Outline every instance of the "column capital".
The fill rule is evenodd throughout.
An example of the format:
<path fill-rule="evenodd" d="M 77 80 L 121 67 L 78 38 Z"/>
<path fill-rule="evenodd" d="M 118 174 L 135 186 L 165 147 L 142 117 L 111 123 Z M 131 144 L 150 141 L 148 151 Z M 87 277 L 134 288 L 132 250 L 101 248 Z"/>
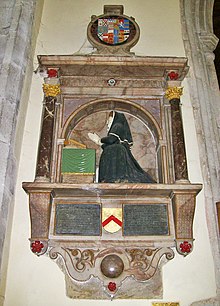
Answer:
<path fill-rule="evenodd" d="M 183 87 L 169 87 L 166 89 L 165 96 L 169 101 L 173 99 L 180 99 L 180 97 L 183 93 Z"/>
<path fill-rule="evenodd" d="M 43 90 L 45 94 L 46 97 L 52 96 L 50 97 L 55 97 L 60 94 L 61 90 L 60 89 L 60 84 L 53 85 L 49 84 L 43 84 Z"/>

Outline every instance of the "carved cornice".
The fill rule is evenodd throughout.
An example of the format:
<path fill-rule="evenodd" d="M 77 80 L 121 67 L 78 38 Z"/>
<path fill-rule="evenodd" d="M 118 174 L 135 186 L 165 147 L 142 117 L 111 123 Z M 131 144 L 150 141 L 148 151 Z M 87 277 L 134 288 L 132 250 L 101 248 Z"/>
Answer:
<path fill-rule="evenodd" d="M 169 101 L 173 99 L 180 99 L 180 98 L 183 93 L 183 88 L 181 87 L 168 87 L 168 88 L 165 93 L 165 96 Z"/>
<path fill-rule="evenodd" d="M 89 56 L 61 55 L 39 55 L 38 57 L 39 65 L 45 69 L 54 65 L 60 71 L 59 74 L 60 78 L 74 76 L 78 77 L 83 76 L 89 76 L 93 77 L 98 75 L 99 77 L 105 76 L 108 80 L 113 74 L 114 78 L 118 77 L 122 78 L 123 76 L 129 79 L 132 77 L 136 76 L 144 77 L 148 79 L 155 79 L 159 80 L 165 77 L 169 71 L 175 71 L 178 75 L 180 80 L 182 80 L 188 71 L 187 58 L 181 57 L 167 57 L 133 56 L 132 57 L 126 56 Z"/>

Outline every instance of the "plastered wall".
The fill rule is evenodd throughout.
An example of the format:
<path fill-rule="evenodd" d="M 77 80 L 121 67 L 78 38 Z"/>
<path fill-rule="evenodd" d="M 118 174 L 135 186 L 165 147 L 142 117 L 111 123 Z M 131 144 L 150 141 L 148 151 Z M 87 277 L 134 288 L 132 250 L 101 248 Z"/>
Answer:
<path fill-rule="evenodd" d="M 5 301 L 4 306 L 65 306 L 70 305 L 85 306 L 89 304 L 98 306 L 113 303 L 117 306 L 132 305 L 146 306 L 151 304 L 153 300 L 100 301 L 72 300 L 66 297 L 64 275 L 53 261 L 45 256 L 37 257 L 30 250 L 29 245 L 30 227 L 28 203 L 27 196 L 21 187 L 22 182 L 33 181 L 34 177 L 41 118 L 41 112 L 43 96 L 42 89 L 43 79 L 37 74 L 33 74 L 32 83 L 24 134 L 15 197 L 15 204 L 6 289 Z M 103 5 L 108 4 L 124 4 L 124 13 L 135 18 L 140 27 L 141 35 L 139 43 L 132 49 L 137 55 L 154 56 L 185 56 L 181 33 L 181 28 L 179 10 L 179 0 L 147 0 L 125 1 L 111 0 L 107 1 L 95 0 L 45 0 L 40 29 L 37 41 L 34 65 L 37 69 L 36 55 L 41 54 L 68 54 L 90 52 L 91 48 L 86 39 L 86 31 L 91 15 L 99 15 L 103 13 Z M 195 245 L 192 254 L 185 258 L 177 254 L 174 259 L 165 265 L 163 269 L 164 302 L 180 302 L 180 306 L 186 306 L 195 301 L 209 298 L 215 295 L 215 283 L 213 263 L 207 231 L 203 191 L 197 198 L 197 205 L 194 226 Z M 184 80 L 184 94 L 182 98 L 183 117 L 190 181 L 197 183 L 202 182 L 199 160 L 198 149 L 193 117 L 188 91 L 187 80 Z"/>

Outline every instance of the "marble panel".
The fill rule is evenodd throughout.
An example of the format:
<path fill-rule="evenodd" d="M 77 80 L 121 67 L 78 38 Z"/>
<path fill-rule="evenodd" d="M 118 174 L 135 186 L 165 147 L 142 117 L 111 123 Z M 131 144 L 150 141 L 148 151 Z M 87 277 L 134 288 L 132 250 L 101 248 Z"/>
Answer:
<path fill-rule="evenodd" d="M 97 278 L 93 277 L 89 280 L 85 282 L 78 282 L 70 279 L 67 274 L 65 278 L 66 282 L 66 293 L 68 297 L 75 299 L 91 299 L 96 300 L 96 299 L 100 300 L 119 299 L 149 299 L 162 298 L 163 294 L 162 277 L 161 269 L 158 269 L 153 278 L 147 281 L 141 282 L 136 281 L 131 277 L 126 278 L 122 285 L 117 292 L 117 294 L 113 297 L 107 294 L 103 289 L 103 285 L 101 281 Z"/>
<path fill-rule="evenodd" d="M 70 234 L 68 235 L 93 236 L 101 236 L 101 218 L 100 205 L 96 204 L 74 204 L 76 205 L 68 204 L 57 204 L 56 207 L 56 223 L 55 230 L 56 234 L 61 235 Z"/>
<path fill-rule="evenodd" d="M 30 193 L 30 206 L 31 228 L 31 238 L 43 238 L 47 239 L 48 238 L 49 228 L 50 217 L 51 203 L 51 196 L 50 192 L 41 192 L 37 193 L 33 192 L 34 193 Z"/>
<path fill-rule="evenodd" d="M 154 235 L 152 236 L 163 235 L 169 235 L 168 220 L 167 204 L 142 204 L 138 205 L 134 204 L 133 205 L 125 204 L 123 207 L 124 216 L 123 221 L 123 232 L 124 236 L 147 236 Z"/>
<path fill-rule="evenodd" d="M 161 105 L 161 101 L 158 99 L 153 98 L 151 99 L 131 99 L 131 100 L 140 105 L 150 113 L 156 120 L 158 124 L 158 125 L 162 126 L 162 122 Z"/>
<path fill-rule="evenodd" d="M 121 87 L 117 86 L 113 87 L 105 86 L 101 87 L 97 86 L 91 86 L 91 84 L 87 84 L 86 86 L 78 87 L 62 87 L 61 90 L 63 95 L 66 96 L 76 96 L 89 97 L 94 99 L 110 97 L 127 98 L 125 97 L 132 98 L 135 96 L 141 98 L 144 96 L 163 96 L 165 90 L 161 87 L 134 87 L 130 86 L 126 87 Z M 111 74 L 106 77 L 106 82 L 111 78 Z"/>
<path fill-rule="evenodd" d="M 71 88 L 76 87 L 83 87 L 87 86 L 92 87 L 98 87 L 102 88 L 105 87 L 109 88 L 110 85 L 108 81 L 111 77 L 112 79 L 112 74 L 106 75 L 102 76 L 98 70 L 98 73 L 93 76 L 64 76 L 60 78 L 61 84 L 62 87 L 67 88 L 65 87 Z M 138 88 L 164 88 L 165 84 L 163 80 L 159 78 L 143 79 L 138 77 L 137 75 L 135 79 L 133 79 L 127 76 L 121 75 L 123 76 L 115 76 L 115 73 L 114 76 L 115 83 L 111 86 L 115 86 L 121 88 L 131 88 L 129 87 Z"/>
<path fill-rule="evenodd" d="M 67 119 L 77 108 L 86 103 L 89 102 L 90 98 L 76 97 L 72 98 L 64 98 L 63 103 L 63 107 L 62 122 L 62 126 L 66 121 Z"/>

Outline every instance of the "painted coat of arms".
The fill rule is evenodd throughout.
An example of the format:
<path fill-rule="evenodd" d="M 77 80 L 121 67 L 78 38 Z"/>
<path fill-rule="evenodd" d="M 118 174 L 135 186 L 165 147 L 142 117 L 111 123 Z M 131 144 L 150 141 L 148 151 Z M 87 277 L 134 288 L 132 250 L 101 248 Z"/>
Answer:
<path fill-rule="evenodd" d="M 125 18 L 113 17 L 109 18 L 99 18 L 98 21 L 98 33 L 97 33 L 100 40 L 108 44 L 115 45 L 120 44 L 126 41 L 129 37 L 130 31 L 129 20 Z"/>
<path fill-rule="evenodd" d="M 122 226 L 122 208 L 102 208 L 102 226 L 106 231 L 110 233 L 114 233 L 120 230 Z"/>

